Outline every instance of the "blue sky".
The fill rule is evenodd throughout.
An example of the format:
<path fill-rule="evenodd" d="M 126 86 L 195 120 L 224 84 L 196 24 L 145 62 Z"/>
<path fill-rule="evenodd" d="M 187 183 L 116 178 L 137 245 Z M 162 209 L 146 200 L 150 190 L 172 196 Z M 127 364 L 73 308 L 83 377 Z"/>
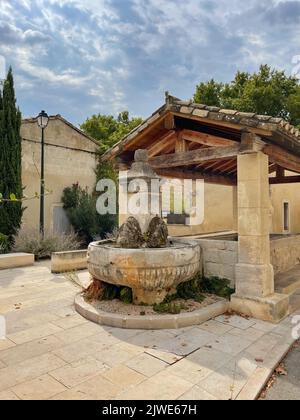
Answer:
<path fill-rule="evenodd" d="M 294 56 L 300 56 L 300 1 L 259 0 L 54 0 L 0 0 L 0 56 L 5 57 L 6 65 L 13 65 L 18 102 L 24 116 L 34 116 L 43 108 L 50 114 L 61 114 L 75 124 L 80 124 L 89 116 L 95 113 L 115 114 L 127 108 L 132 115 L 146 117 L 163 103 L 165 90 L 183 99 L 191 99 L 197 83 L 213 78 L 223 81 L 230 81 L 238 69 L 252 71 L 257 70 L 261 63 L 267 63 L 290 74 L 294 66 L 292 60 Z"/>

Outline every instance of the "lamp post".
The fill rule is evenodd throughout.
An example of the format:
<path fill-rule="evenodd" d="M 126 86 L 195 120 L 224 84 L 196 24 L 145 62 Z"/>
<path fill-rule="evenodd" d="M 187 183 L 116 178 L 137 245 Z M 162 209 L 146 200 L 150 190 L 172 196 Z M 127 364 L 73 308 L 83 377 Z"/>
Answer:
<path fill-rule="evenodd" d="M 43 110 L 44 111 L 41 111 L 37 118 L 37 123 L 41 130 L 41 169 L 40 190 L 40 224 L 39 229 L 40 227 L 40 233 L 43 239 L 44 239 L 44 199 L 45 189 L 44 168 L 44 131 L 48 124 L 49 120 L 47 113 Z"/>

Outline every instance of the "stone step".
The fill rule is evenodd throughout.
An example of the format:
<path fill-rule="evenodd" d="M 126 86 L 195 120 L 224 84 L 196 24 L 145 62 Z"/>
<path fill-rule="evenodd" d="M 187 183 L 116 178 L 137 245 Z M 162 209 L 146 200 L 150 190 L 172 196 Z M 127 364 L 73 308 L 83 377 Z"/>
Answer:
<path fill-rule="evenodd" d="M 275 291 L 278 293 L 286 294 L 290 295 L 297 291 L 298 289 L 300 292 L 300 265 L 298 265 L 292 269 L 287 271 L 288 272 L 281 273 L 275 276 Z"/>
<path fill-rule="evenodd" d="M 9 254 L 1 254 L 0 257 L 0 270 L 22 267 L 35 265 L 34 264 L 35 259 L 34 254 L 22 253 L 13 253 Z"/>

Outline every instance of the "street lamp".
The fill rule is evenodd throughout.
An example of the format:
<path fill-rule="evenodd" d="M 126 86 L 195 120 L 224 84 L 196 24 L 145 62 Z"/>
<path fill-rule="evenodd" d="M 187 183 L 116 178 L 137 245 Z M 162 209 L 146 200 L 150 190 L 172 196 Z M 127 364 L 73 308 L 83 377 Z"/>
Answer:
<path fill-rule="evenodd" d="M 44 131 L 48 124 L 49 120 L 47 113 L 43 110 L 44 111 L 41 111 L 37 118 L 37 123 L 38 125 L 41 129 L 42 134 L 41 139 L 41 170 L 40 191 L 40 232 L 43 239 L 44 239 L 44 201 L 45 189 L 44 168 Z"/>

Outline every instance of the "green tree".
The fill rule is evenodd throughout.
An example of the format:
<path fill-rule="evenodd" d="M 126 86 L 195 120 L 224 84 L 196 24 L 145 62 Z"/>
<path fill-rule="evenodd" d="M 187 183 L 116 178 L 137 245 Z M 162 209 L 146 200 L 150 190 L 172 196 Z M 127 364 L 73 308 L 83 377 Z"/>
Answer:
<path fill-rule="evenodd" d="M 267 65 L 262 65 L 257 73 L 238 72 L 232 82 L 228 83 L 219 83 L 212 80 L 206 83 L 201 83 L 196 87 L 196 91 L 194 95 L 194 101 L 196 102 L 228 108 L 235 109 L 246 112 L 254 112 L 258 114 L 267 115 L 284 118 L 294 125 L 300 125 L 300 86 L 297 78 L 291 76 L 287 76 L 284 71 L 280 71 L 273 69 Z"/>
<path fill-rule="evenodd" d="M 81 129 L 87 134 L 94 138 L 100 142 L 100 146 L 99 153 L 102 154 L 106 151 L 142 122 L 142 118 L 130 118 L 128 110 L 120 113 L 117 118 L 111 115 L 104 115 L 102 114 L 94 115 L 86 120 L 81 126 Z"/>
<path fill-rule="evenodd" d="M 124 111 L 116 118 L 111 115 L 101 115 L 103 114 L 94 115 L 86 120 L 81 126 L 81 129 L 86 133 L 99 141 L 99 159 L 96 171 L 96 183 L 101 179 L 112 179 L 118 186 L 118 177 L 113 162 L 101 162 L 100 158 L 102 154 L 119 141 L 142 122 L 142 118 L 130 118 L 128 111 Z M 97 231 L 103 238 L 107 232 L 108 233 L 112 232 L 117 225 L 118 221 L 117 215 L 99 215 L 95 218 Z M 93 195 L 96 200 L 98 195 L 95 187 Z"/>
<path fill-rule="evenodd" d="M 4 199 L 13 199 L 9 202 L 0 202 L 0 232 L 8 237 L 10 245 L 13 243 L 13 238 L 20 228 L 23 210 L 21 202 L 15 201 L 22 198 L 21 161 L 21 138 L 20 134 L 21 120 L 21 114 L 16 105 L 16 102 L 12 69 L 10 68 L 3 86 L 3 95 L 0 90 L 0 196 Z"/>
<path fill-rule="evenodd" d="M 210 106 L 220 106 L 221 104 L 221 100 L 220 95 L 224 85 L 222 83 L 218 83 L 213 79 L 210 80 L 210 81 L 206 83 L 202 82 L 196 87 L 196 91 L 194 95 L 194 102 L 198 103 L 202 103 L 207 105 Z"/>
<path fill-rule="evenodd" d="M 62 199 L 68 218 L 75 231 L 86 244 L 87 244 L 101 235 L 96 208 L 96 199 L 92 195 L 88 193 L 88 189 L 80 187 L 78 183 L 64 189 Z"/>

